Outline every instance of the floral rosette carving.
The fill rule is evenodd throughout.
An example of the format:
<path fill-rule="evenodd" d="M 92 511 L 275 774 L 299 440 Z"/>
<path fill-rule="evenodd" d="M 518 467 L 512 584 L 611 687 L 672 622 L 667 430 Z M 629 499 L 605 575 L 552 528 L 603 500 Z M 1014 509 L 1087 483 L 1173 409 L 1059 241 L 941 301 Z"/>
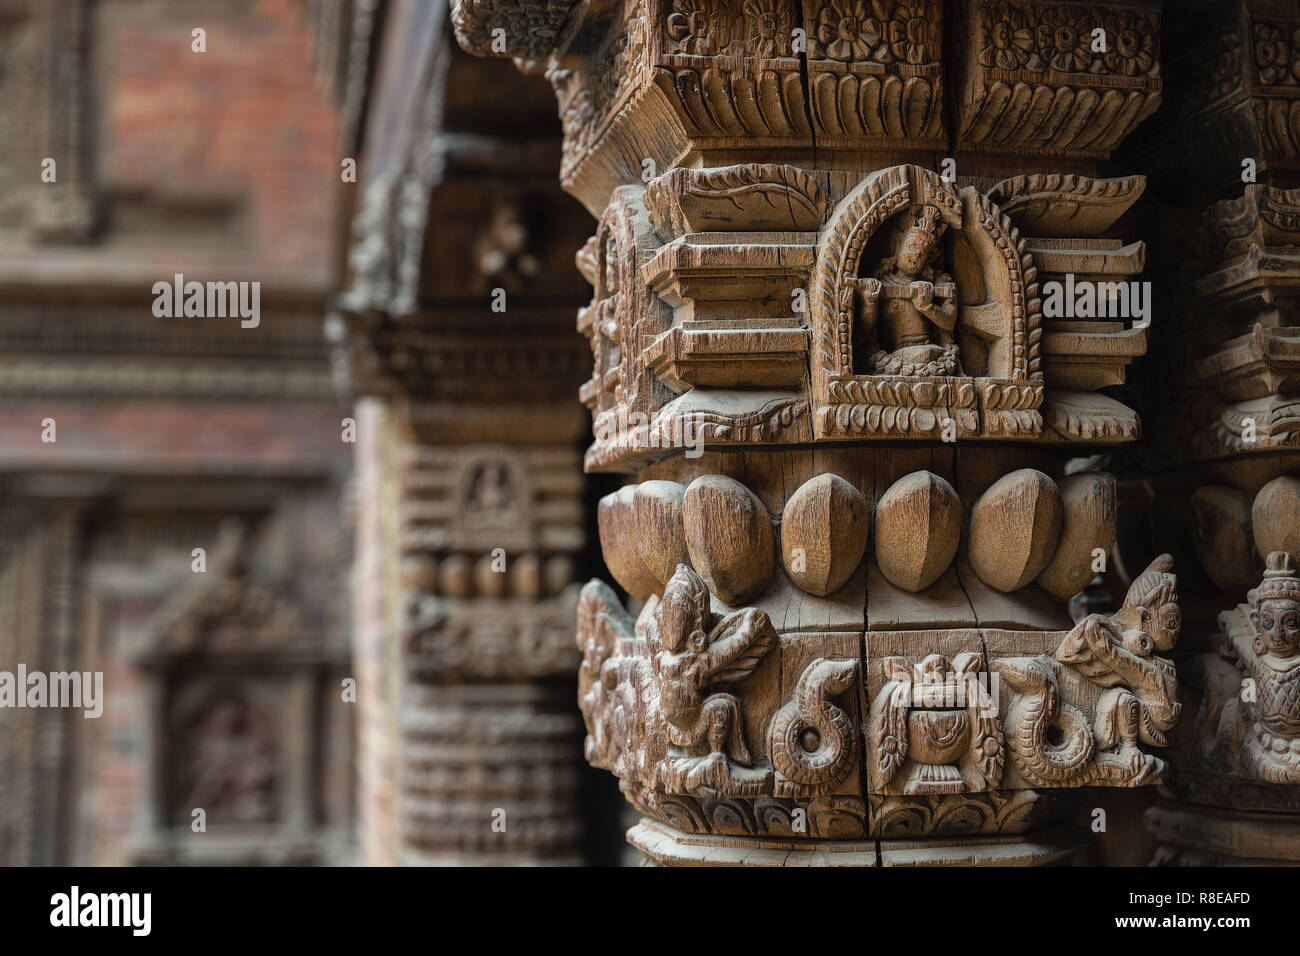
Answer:
<path fill-rule="evenodd" d="M 888 23 L 887 36 L 890 54 L 893 60 L 911 65 L 919 65 L 938 61 L 940 42 L 937 29 L 937 23 L 927 10 L 922 0 L 909 0 L 896 6 Z"/>
<path fill-rule="evenodd" d="M 893 63 L 894 55 L 889 44 L 885 42 L 888 18 L 880 0 L 870 3 L 865 0 L 830 0 L 819 11 L 816 38 L 820 46 L 815 51 L 817 56 L 845 62 L 868 62 Z"/>
<path fill-rule="evenodd" d="M 1097 71 L 1104 65 L 1092 52 L 1093 31 L 1096 26 L 1095 18 L 1080 8 L 1074 7 L 1051 7 L 1042 12 L 1037 32 L 1040 57 L 1052 69 L 1062 72 L 1084 73 Z"/>
<path fill-rule="evenodd" d="M 979 12 L 983 39 L 979 62 L 983 67 L 1010 70 L 1025 68 L 1037 71 L 1042 68 L 1043 62 L 1037 50 L 1033 25 L 1025 11 L 1010 3 L 996 2 L 982 8 Z"/>
<path fill-rule="evenodd" d="M 769 58 L 779 56 L 789 56 L 791 52 L 791 32 L 784 10 L 778 7 L 777 0 L 746 0 L 742 9 L 746 22 L 744 53 L 749 56 Z"/>
<path fill-rule="evenodd" d="M 674 0 L 673 9 L 667 20 L 667 32 L 673 51 L 692 55 L 709 56 L 722 52 L 728 44 L 726 24 L 714 0 Z"/>
<path fill-rule="evenodd" d="M 1117 11 L 1107 14 L 1103 19 L 1102 24 L 1106 34 L 1107 52 L 1103 54 L 1103 62 L 1111 72 L 1128 77 L 1150 74 L 1157 65 L 1158 43 L 1154 27 L 1149 20 L 1132 11 Z"/>

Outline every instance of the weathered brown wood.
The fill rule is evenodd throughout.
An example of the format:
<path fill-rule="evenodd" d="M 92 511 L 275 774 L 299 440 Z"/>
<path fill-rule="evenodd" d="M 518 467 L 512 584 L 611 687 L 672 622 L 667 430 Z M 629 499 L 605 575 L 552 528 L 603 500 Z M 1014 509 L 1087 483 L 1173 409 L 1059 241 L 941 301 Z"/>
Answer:
<path fill-rule="evenodd" d="M 646 816 L 629 837 L 651 859 L 669 864 L 922 865 L 1059 862 L 1077 846 L 1054 792 L 1090 786 L 1140 786 L 1160 780 L 1165 764 L 1151 752 L 1176 719 L 1167 609 L 1178 610 L 1168 560 L 1151 565 L 1118 612 L 1071 621 L 1066 605 L 1109 561 L 1118 513 L 1110 474 L 1067 475 L 1068 458 L 1137 438 L 1137 413 L 1097 390 L 1123 383 L 1127 365 L 1146 348 L 1146 330 L 1114 316 L 1146 254 L 1121 221 L 1146 187 L 1142 176 L 1100 179 L 1097 167 L 1159 103 L 1158 3 L 937 3 L 850 5 L 828 0 L 769 7 L 712 0 L 652 0 L 615 4 L 531 0 L 515 4 L 457 3 L 453 20 L 467 50 L 547 62 L 566 131 L 561 181 L 600 221 L 578 260 L 595 293 L 577 323 L 590 344 L 595 370 L 581 394 L 594 419 L 585 468 L 631 476 L 597 511 L 608 570 L 642 607 L 635 620 L 609 586 L 594 580 L 583 589 L 578 631 L 588 761 L 617 775 L 625 796 Z M 1062 285 L 1104 283 L 1100 310 L 1058 315 Z M 1123 17 L 1125 44 L 1101 53 L 1087 38 Z M 960 17 L 969 39 L 961 51 L 944 51 L 946 16 Z"/>

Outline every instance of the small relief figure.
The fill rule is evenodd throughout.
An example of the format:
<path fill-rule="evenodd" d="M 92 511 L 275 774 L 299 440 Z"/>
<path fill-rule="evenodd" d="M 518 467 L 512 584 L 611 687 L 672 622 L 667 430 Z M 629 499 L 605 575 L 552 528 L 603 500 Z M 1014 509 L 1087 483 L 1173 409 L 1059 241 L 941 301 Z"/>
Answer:
<path fill-rule="evenodd" d="M 895 255 L 882 260 L 875 275 L 854 280 L 858 302 L 859 328 L 855 330 L 868 374 L 907 376 L 962 375 L 953 334 L 957 313 L 957 289 L 952 276 L 940 269 L 937 261 L 946 227 L 936 206 L 926 205 L 902 236 Z"/>
<path fill-rule="evenodd" d="M 1279 551 L 1269 554 L 1261 584 L 1248 594 L 1248 627 L 1225 627 L 1228 655 L 1234 656 L 1247 677 L 1254 682 L 1253 694 L 1242 693 L 1242 708 L 1250 731 L 1245 740 L 1241 759 L 1246 768 L 1266 781 L 1291 783 L 1300 782 L 1300 581 L 1291 554 Z"/>
<path fill-rule="evenodd" d="M 669 793 L 719 794 L 733 796 L 752 796 L 772 789 L 772 769 L 755 768 L 745 741 L 741 701 L 728 692 L 709 692 L 713 685 L 738 683 L 751 675 L 763 657 L 777 646 L 778 637 L 766 613 L 752 608 L 731 613 L 717 621 L 710 610 L 710 592 L 690 566 L 679 564 L 648 624 L 646 636 L 659 693 L 659 708 L 671 750 L 660 774 L 662 784 Z"/>
<path fill-rule="evenodd" d="M 990 694 L 987 679 L 981 683 L 985 660 L 981 652 L 964 652 L 950 660 L 939 654 L 931 654 L 917 664 L 903 657 L 888 657 L 882 662 L 888 679 L 872 703 L 867 732 L 874 742 L 875 762 L 870 771 L 874 784 L 882 788 L 891 783 L 906 764 L 911 770 L 896 789 L 907 795 L 952 794 L 998 787 L 1004 767 L 1003 731 L 999 720 L 997 703 Z"/>
<path fill-rule="evenodd" d="M 530 248 L 532 240 L 523 212 L 514 203 L 499 203 L 492 211 L 487 229 L 477 242 L 476 257 L 481 274 L 493 283 L 519 284 L 537 276 L 540 271 L 540 263 Z"/>
<path fill-rule="evenodd" d="M 1167 747 L 1166 733 L 1176 724 L 1181 707 L 1177 700 L 1176 672 L 1172 661 L 1156 653 L 1171 651 L 1179 635 L 1181 620 L 1172 557 L 1162 554 L 1131 584 L 1122 607 L 1109 618 L 1095 614 L 1084 617 L 1066 637 L 1055 653 L 1056 660 L 1074 669 L 1095 684 L 1106 688 L 1096 706 L 1093 730 L 1096 748 L 1097 781 L 1129 786 L 1152 782 L 1163 772 L 1164 761 L 1140 750 L 1140 744 Z"/>
<path fill-rule="evenodd" d="M 506 466 L 498 463 L 479 465 L 472 474 L 468 499 L 466 505 L 468 511 L 495 515 L 510 508 L 513 503 L 513 494 Z"/>
<path fill-rule="evenodd" d="M 203 807 L 211 821 L 238 823 L 267 822 L 273 818 L 274 761 L 271 747 L 250 714 L 247 704 L 240 698 L 225 698 L 216 703 L 193 728 L 189 739 L 188 782 L 180 807 L 187 811 Z"/>

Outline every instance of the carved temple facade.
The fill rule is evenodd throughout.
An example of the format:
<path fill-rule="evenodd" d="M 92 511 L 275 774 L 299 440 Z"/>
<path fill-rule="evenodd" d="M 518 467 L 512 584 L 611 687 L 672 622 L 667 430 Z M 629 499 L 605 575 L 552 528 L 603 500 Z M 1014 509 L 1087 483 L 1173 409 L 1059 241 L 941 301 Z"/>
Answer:
<path fill-rule="evenodd" d="M 90 708 L 15 707 L 10 684 L 0 697 L 0 866 L 340 864 L 354 859 L 353 706 L 340 699 L 340 683 L 349 676 L 350 446 L 339 439 L 347 409 L 336 394 L 320 320 L 333 287 L 329 269 L 334 191 L 341 110 L 312 64 L 313 39 L 299 8 L 282 1 L 205 11 L 213 42 L 204 61 L 188 51 L 194 10 L 167 3 L 19 0 L 0 14 L 0 559 L 0 673 L 100 675 L 101 691 Z M 150 286 L 177 273 L 192 279 L 260 280 L 259 325 L 244 329 L 239 317 L 158 316 Z M 282 120 L 281 137 L 267 143 L 258 125 L 269 109 Z M 271 169 L 293 169 L 292 176 L 251 176 L 249 154 Z M 226 110 L 195 111 L 215 90 Z"/>

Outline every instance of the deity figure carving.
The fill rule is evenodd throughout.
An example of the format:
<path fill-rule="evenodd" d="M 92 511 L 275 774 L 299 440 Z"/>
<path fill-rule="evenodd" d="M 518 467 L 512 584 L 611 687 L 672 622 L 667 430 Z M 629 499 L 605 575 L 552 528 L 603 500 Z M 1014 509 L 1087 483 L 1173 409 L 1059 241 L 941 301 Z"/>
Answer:
<path fill-rule="evenodd" d="M 751 608 L 732 613 L 716 621 L 709 609 L 710 594 L 700 577 L 688 566 L 680 563 L 646 629 L 667 738 L 676 751 L 670 754 L 664 782 L 672 792 L 691 791 L 707 785 L 721 792 L 759 791 L 771 785 L 771 770 L 755 768 L 743 734 L 743 712 L 737 698 L 729 693 L 708 693 L 711 684 L 738 682 L 751 674 L 761 659 L 779 643 L 767 614 Z"/>
<path fill-rule="evenodd" d="M 1095 731 L 1099 747 L 1104 750 L 1118 746 L 1126 753 L 1138 752 L 1139 742 L 1159 747 L 1167 746 L 1165 732 L 1175 725 L 1180 710 L 1174 664 L 1155 652 L 1168 652 L 1174 647 L 1182 624 L 1172 558 L 1162 554 L 1131 584 L 1122 607 L 1110 619 L 1094 614 L 1083 619 L 1063 641 L 1055 657 L 1076 669 L 1092 682 L 1107 688 L 1098 704 Z"/>
<path fill-rule="evenodd" d="M 513 495 L 507 468 L 501 464 L 490 463 L 480 466 L 473 475 L 469 497 L 466 506 L 467 510 L 492 514 L 508 509 L 513 504 Z"/>
<path fill-rule="evenodd" d="M 204 808 L 213 820 L 240 823 L 261 822 L 273 819 L 274 760 L 270 745 L 245 702 L 238 697 L 219 700 L 193 728 L 189 742 L 190 758 L 187 765 L 187 783 L 180 808 Z"/>
<path fill-rule="evenodd" d="M 962 374 L 953 333 L 957 315 L 957 288 L 952 276 L 942 270 L 939 260 L 946 226 L 937 207 L 926 204 L 897 241 L 895 253 L 883 259 L 874 275 L 855 280 L 866 368 L 877 375 L 928 376 Z"/>
<path fill-rule="evenodd" d="M 1242 706 L 1250 732 L 1245 738 L 1242 754 L 1244 764 L 1261 778 L 1275 782 L 1295 782 L 1300 779 L 1300 755 L 1293 745 L 1300 737 L 1300 582 L 1292 556 L 1285 551 L 1270 552 L 1261 584 L 1248 594 L 1249 628 L 1225 627 L 1226 654 L 1235 658 L 1249 682 L 1242 687 Z"/>

